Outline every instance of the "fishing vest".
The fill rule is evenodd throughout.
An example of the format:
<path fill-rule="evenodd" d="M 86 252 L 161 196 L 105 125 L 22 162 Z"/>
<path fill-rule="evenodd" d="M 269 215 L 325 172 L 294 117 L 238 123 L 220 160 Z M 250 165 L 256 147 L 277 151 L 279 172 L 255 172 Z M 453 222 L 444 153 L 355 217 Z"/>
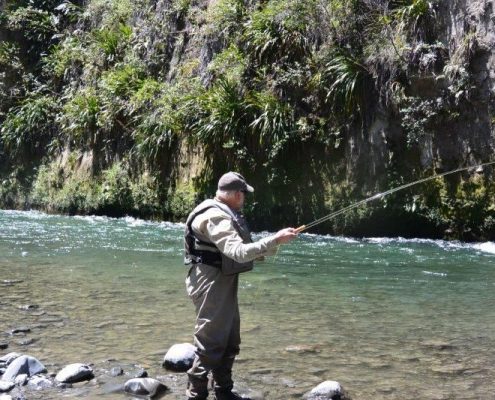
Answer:
<path fill-rule="evenodd" d="M 214 199 L 209 199 L 204 201 L 195 208 L 188 217 L 186 223 L 184 245 L 185 243 L 185 254 L 184 261 L 185 265 L 201 263 L 216 267 L 221 269 L 223 274 L 230 275 L 248 271 L 253 268 L 253 262 L 240 263 L 226 256 L 217 248 L 213 242 L 201 240 L 197 237 L 192 229 L 192 224 L 195 218 L 201 214 L 214 207 L 221 210 L 231 217 L 235 229 L 242 239 L 244 243 L 252 243 L 251 234 L 244 219 L 240 214 L 236 213 L 226 205 Z M 201 249 L 197 249 L 198 245 L 211 248 L 209 250 Z"/>

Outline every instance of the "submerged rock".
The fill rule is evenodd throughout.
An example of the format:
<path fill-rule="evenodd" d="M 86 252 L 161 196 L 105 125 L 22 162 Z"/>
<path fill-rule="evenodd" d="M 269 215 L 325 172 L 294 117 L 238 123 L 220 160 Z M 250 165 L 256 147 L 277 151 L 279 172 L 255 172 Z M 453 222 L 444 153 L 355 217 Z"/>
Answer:
<path fill-rule="evenodd" d="M 23 355 L 16 358 L 10 363 L 2 377 L 3 380 L 8 381 L 14 381 L 18 375 L 25 374 L 29 377 L 38 374 L 43 373 L 47 371 L 44 365 L 39 361 L 35 358 L 27 355 Z"/>
<path fill-rule="evenodd" d="M 123 369 L 120 367 L 113 367 L 109 372 L 111 376 L 115 377 L 118 376 L 123 375 L 124 373 Z"/>
<path fill-rule="evenodd" d="M 91 367 L 85 364 L 79 363 L 75 363 L 66 366 L 56 375 L 55 380 L 62 383 L 73 383 L 90 380 L 94 377 L 93 371 Z"/>
<path fill-rule="evenodd" d="M 18 327 L 11 330 L 10 333 L 12 335 L 19 333 L 27 333 L 31 332 L 31 329 L 29 327 L 21 326 L 23 327 Z"/>
<path fill-rule="evenodd" d="M 163 360 L 162 366 L 169 370 L 177 372 L 185 372 L 192 367 L 195 356 L 196 347 L 191 344 L 187 343 L 183 343 L 181 344 L 174 344 L 168 351 L 164 357 L 164 362 Z"/>
<path fill-rule="evenodd" d="M 329 380 L 321 383 L 314 388 L 308 393 L 304 397 L 305 399 L 310 400 L 351 400 L 351 399 L 338 382 Z"/>
<path fill-rule="evenodd" d="M 134 378 L 127 381 L 124 386 L 124 391 L 131 394 L 136 395 L 153 397 L 162 393 L 168 389 L 164 384 L 157 380 L 152 378 Z"/>

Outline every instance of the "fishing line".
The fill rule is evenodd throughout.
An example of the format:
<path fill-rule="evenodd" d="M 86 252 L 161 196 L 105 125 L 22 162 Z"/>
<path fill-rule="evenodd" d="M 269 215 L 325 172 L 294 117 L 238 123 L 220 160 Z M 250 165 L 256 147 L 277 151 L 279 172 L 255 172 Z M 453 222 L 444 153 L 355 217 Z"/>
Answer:
<path fill-rule="evenodd" d="M 371 201 L 379 199 L 396 192 L 437 178 L 467 170 L 476 168 L 476 169 L 495 164 L 495 161 L 493 161 L 472 166 L 460 168 L 425 178 L 394 188 L 388 190 L 381 193 L 379 193 L 343 208 L 311 222 L 296 228 L 296 232 L 299 233 L 318 225 L 358 207 Z"/>

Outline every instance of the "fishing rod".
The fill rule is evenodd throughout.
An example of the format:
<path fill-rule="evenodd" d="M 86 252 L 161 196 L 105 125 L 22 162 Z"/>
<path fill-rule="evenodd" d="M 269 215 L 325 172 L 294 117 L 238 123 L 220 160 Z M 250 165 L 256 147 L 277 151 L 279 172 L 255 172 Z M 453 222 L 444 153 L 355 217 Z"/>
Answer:
<path fill-rule="evenodd" d="M 490 165 L 495 164 L 495 161 L 493 161 L 472 166 L 460 168 L 425 178 L 394 188 L 388 190 L 374 195 L 370 197 L 333 212 L 323 217 L 296 228 L 296 232 L 300 233 L 306 230 L 329 220 L 371 201 L 376 200 L 403 189 L 448 175 L 476 168 L 477 169 Z"/>

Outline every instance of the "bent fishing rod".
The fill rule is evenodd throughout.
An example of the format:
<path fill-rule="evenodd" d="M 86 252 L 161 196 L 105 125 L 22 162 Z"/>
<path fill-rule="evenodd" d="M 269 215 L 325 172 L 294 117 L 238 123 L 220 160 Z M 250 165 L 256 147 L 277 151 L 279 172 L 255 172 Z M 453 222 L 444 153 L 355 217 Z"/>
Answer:
<path fill-rule="evenodd" d="M 336 211 L 333 212 L 323 217 L 296 228 L 296 232 L 300 233 L 304 231 L 320 224 L 336 217 L 371 201 L 379 199 L 396 192 L 431 180 L 452 174 L 473 169 L 478 169 L 490 165 L 495 164 L 495 161 L 489 162 L 467 167 L 460 168 L 425 178 L 397 187 L 388 190 L 374 195 Z"/>

